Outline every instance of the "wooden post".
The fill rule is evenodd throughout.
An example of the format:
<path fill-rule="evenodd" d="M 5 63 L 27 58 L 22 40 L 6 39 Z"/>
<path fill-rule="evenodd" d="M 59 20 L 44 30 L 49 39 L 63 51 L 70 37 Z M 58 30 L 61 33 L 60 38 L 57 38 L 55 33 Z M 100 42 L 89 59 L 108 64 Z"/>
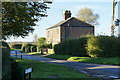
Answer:
<path fill-rule="evenodd" d="M 20 55 L 21 57 L 22 60 L 22 54 Z"/>
<path fill-rule="evenodd" d="M 31 80 L 31 73 L 29 73 L 29 80 Z"/>
<path fill-rule="evenodd" d="M 15 54 L 17 58 L 17 51 L 15 51 Z"/>
<path fill-rule="evenodd" d="M 26 80 L 26 76 L 25 71 L 24 69 L 24 80 Z"/>

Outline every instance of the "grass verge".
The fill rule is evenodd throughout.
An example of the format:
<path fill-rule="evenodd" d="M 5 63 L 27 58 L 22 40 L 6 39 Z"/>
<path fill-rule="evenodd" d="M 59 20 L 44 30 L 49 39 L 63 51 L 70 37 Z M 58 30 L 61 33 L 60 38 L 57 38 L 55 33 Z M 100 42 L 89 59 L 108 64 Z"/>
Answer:
<path fill-rule="evenodd" d="M 18 58 L 13 58 L 16 59 L 17 63 L 18 61 L 20 65 L 23 66 L 24 70 L 26 68 L 32 67 L 33 68 L 32 77 L 33 78 L 49 78 L 55 76 L 53 77 L 60 78 L 83 78 L 92 79 L 90 78 L 94 79 L 96 79 L 92 77 L 88 77 L 86 74 L 80 73 L 69 68 L 62 66 L 53 64 L 45 63 L 37 61 L 30 60 L 26 59 L 22 59 L 22 60 Z M 98 77 L 97 80 L 99 80 Z"/>
<path fill-rule="evenodd" d="M 25 54 L 37 55 L 41 55 L 41 53 L 37 52 L 33 52 L 31 53 L 27 53 Z"/>
<path fill-rule="evenodd" d="M 18 50 L 22 50 L 20 49 L 12 49 L 11 47 L 11 51 Z"/>
<path fill-rule="evenodd" d="M 120 57 L 116 57 L 104 58 L 96 58 L 82 57 L 70 57 L 70 58 L 66 60 L 71 61 L 83 62 L 94 63 L 101 64 L 105 64 L 116 65 L 120 65 L 119 61 L 120 62 L 119 58 L 120 60 Z"/>
<path fill-rule="evenodd" d="M 90 63 L 103 64 L 117 65 L 120 65 L 119 61 L 120 63 L 120 57 L 116 57 L 104 58 L 97 58 L 83 57 L 74 57 L 70 55 L 63 55 L 57 54 L 53 54 L 51 55 L 45 56 L 45 57 L 57 59 L 65 60 L 72 61 L 83 62 Z"/>
<path fill-rule="evenodd" d="M 74 57 L 70 55 L 65 55 L 61 54 L 63 55 L 57 54 L 50 54 L 52 55 L 48 55 L 44 57 L 50 58 L 59 59 L 66 60 L 71 57 Z"/>

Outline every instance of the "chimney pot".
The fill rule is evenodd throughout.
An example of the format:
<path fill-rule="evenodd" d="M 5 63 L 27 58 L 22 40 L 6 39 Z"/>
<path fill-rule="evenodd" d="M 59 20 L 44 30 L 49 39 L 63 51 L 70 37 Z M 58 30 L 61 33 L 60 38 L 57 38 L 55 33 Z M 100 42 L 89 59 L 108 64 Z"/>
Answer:
<path fill-rule="evenodd" d="M 64 14 L 64 18 L 65 20 L 71 17 L 71 13 L 70 10 L 66 10 Z"/>

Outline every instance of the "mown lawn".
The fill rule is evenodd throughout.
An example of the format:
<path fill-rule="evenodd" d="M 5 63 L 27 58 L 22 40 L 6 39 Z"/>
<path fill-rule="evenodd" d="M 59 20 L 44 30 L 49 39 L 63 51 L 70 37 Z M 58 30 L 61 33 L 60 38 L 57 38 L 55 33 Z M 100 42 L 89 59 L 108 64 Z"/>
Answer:
<path fill-rule="evenodd" d="M 70 55 L 66 55 L 54 54 L 50 54 L 52 55 L 48 55 L 44 57 L 50 58 L 59 59 L 66 60 L 71 57 L 74 57 Z"/>
<path fill-rule="evenodd" d="M 104 58 L 97 58 L 83 57 L 76 57 L 69 55 L 63 55 L 57 54 L 54 54 L 50 55 L 44 57 L 59 59 L 71 61 L 84 62 L 91 63 L 104 64 L 116 65 L 120 65 L 120 62 L 119 64 L 120 60 L 120 57 L 116 57 Z"/>
<path fill-rule="evenodd" d="M 31 53 L 27 53 L 25 54 L 37 55 L 41 55 L 41 53 L 37 52 L 33 52 Z"/>
<path fill-rule="evenodd" d="M 72 57 L 66 60 L 71 61 L 84 62 L 92 63 L 103 64 L 107 64 L 116 65 L 120 65 L 119 61 L 120 63 L 120 57 L 116 57 L 104 58 L 96 58 L 82 57 Z"/>
<path fill-rule="evenodd" d="M 32 77 L 33 78 L 48 78 L 52 77 L 61 78 L 81 78 L 79 79 L 83 78 L 87 78 L 88 80 L 90 79 L 94 80 L 93 79 L 97 80 L 101 80 L 97 78 L 98 79 L 92 78 L 94 77 L 89 77 L 85 74 L 78 72 L 66 67 L 58 65 L 46 63 L 41 62 L 37 61 L 30 60 L 26 59 L 21 59 L 23 60 L 16 58 L 15 58 L 17 62 L 20 62 L 18 63 L 24 67 L 24 69 L 27 68 L 32 67 L 33 68 Z"/>
<path fill-rule="evenodd" d="M 11 51 L 16 50 L 22 50 L 20 49 L 11 49 L 13 48 L 10 49 Z"/>

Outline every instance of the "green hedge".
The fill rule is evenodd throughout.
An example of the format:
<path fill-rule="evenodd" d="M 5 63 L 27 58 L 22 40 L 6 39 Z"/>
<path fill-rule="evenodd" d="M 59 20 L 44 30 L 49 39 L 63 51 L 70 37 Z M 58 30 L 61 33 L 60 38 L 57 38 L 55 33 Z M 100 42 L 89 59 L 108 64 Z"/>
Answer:
<path fill-rule="evenodd" d="M 102 36 L 98 36 L 96 37 L 92 37 L 88 39 L 87 47 L 88 55 L 92 57 L 116 57 L 120 56 L 120 49 L 119 51 L 120 47 L 120 43 L 118 39 L 114 37 Z"/>
<path fill-rule="evenodd" d="M 81 37 L 77 39 L 73 39 L 67 40 L 61 43 L 57 44 L 54 46 L 54 50 L 56 54 L 65 54 L 78 56 L 82 56 L 87 57 L 85 56 L 96 57 L 120 57 L 120 39 L 115 37 L 103 36 L 84 36 L 86 37 Z"/>
<path fill-rule="evenodd" d="M 82 38 L 74 39 L 70 39 L 63 42 L 54 46 L 54 49 L 55 53 L 60 54 L 65 54 L 79 56 L 88 56 L 87 53 L 86 47 L 87 41 L 87 37 L 80 37 Z"/>
<path fill-rule="evenodd" d="M 11 80 L 24 80 L 24 68 L 21 66 L 20 65 L 18 62 L 15 61 L 17 60 L 11 59 Z"/>
<path fill-rule="evenodd" d="M 13 44 L 9 46 L 13 49 L 21 49 L 22 45 L 23 44 Z"/>
<path fill-rule="evenodd" d="M 8 44 L 6 42 L 0 41 L 0 43 L 3 43 L 1 44 L 0 45 L 1 50 L 2 48 L 2 80 L 10 80 L 11 76 L 11 65 L 10 52 L 10 48 Z"/>
<path fill-rule="evenodd" d="M 24 45 L 23 43 L 21 50 L 24 52 L 36 52 L 37 50 L 37 46 L 29 43 L 25 43 Z"/>

